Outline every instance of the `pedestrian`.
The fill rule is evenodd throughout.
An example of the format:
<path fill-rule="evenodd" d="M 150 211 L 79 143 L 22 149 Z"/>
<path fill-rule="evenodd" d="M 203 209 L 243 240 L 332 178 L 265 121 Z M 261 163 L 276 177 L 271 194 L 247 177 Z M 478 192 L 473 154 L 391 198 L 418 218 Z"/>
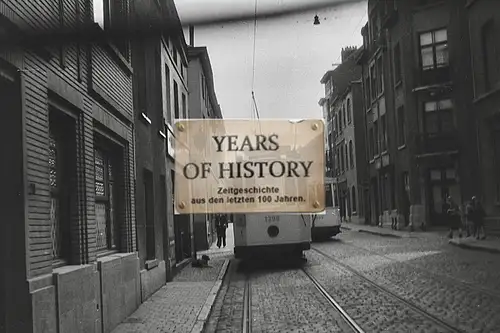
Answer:
<path fill-rule="evenodd" d="M 226 235 L 227 221 L 227 217 L 224 215 L 220 215 L 218 220 L 217 229 L 217 238 L 218 236 L 217 245 L 219 249 L 221 246 L 226 247 Z"/>
<path fill-rule="evenodd" d="M 486 239 L 486 235 L 484 226 L 484 222 L 485 212 L 480 202 L 475 197 L 473 198 L 474 202 L 474 216 L 475 232 L 474 234 L 477 240 L 481 239 L 482 240 Z M 481 238 L 480 236 L 481 230 L 483 235 Z"/>
<path fill-rule="evenodd" d="M 447 199 L 448 207 L 449 207 L 447 211 L 449 226 L 450 227 L 449 238 L 453 238 L 453 232 L 458 229 L 458 237 L 462 239 L 462 224 L 460 210 L 458 206 L 450 195 Z"/>
<path fill-rule="evenodd" d="M 466 212 L 465 217 L 466 223 L 465 221 L 466 227 L 466 237 L 474 236 L 476 234 L 475 209 L 475 202 L 476 198 L 473 196 L 470 202 L 467 203 L 465 210 Z"/>

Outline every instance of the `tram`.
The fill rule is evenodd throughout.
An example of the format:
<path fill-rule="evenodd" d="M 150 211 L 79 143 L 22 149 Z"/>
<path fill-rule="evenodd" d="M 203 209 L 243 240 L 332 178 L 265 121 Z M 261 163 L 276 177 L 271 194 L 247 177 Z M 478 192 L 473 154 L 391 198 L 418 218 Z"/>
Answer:
<path fill-rule="evenodd" d="M 316 214 L 312 215 L 312 222 L 311 235 L 313 241 L 327 239 L 337 235 L 337 234 L 341 233 L 341 228 L 340 230 L 341 222 L 339 208 L 335 206 L 334 199 L 333 186 L 334 182 L 333 178 L 325 177 L 325 211 L 320 214 Z"/>
<path fill-rule="evenodd" d="M 234 240 L 235 244 L 234 251 L 235 258 L 246 259 L 251 259 L 272 256 L 290 256 L 302 257 L 304 251 L 309 250 L 311 245 L 311 226 L 312 214 L 286 213 L 250 213 L 248 214 L 234 214 L 235 221 L 233 222 Z M 298 194 L 299 188 L 298 180 L 292 181 L 287 179 L 286 183 L 281 183 L 281 188 L 286 185 L 289 192 L 290 186 L 294 187 L 294 192 Z M 275 160 L 275 156 L 270 156 L 269 161 Z M 259 158 L 259 160 L 267 160 L 264 158 Z M 292 205 L 295 203 L 284 203 Z"/>

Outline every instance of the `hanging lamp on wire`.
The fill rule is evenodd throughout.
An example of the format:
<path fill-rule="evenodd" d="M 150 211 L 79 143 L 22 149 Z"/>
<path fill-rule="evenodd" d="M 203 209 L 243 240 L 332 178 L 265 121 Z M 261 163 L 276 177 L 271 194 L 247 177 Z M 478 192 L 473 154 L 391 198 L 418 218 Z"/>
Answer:
<path fill-rule="evenodd" d="M 316 14 L 314 18 L 314 22 L 313 25 L 320 25 L 320 21 L 318 15 Z"/>

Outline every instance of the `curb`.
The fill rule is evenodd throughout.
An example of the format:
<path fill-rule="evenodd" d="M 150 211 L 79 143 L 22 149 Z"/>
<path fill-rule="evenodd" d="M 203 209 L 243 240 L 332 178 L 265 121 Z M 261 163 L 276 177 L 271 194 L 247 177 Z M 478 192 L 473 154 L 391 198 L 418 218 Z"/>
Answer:
<path fill-rule="evenodd" d="M 458 241 L 451 240 L 450 239 L 448 243 L 454 246 L 466 249 L 479 251 L 484 252 L 492 253 L 494 254 L 498 254 L 500 253 L 500 249 L 491 248 L 487 248 L 472 244 L 462 243 Z"/>
<path fill-rule="evenodd" d="M 393 234 L 380 232 L 368 230 L 360 229 L 359 228 L 358 232 L 366 233 L 376 235 L 385 237 L 398 238 L 402 238 L 405 236 Z"/>
<path fill-rule="evenodd" d="M 196 322 L 190 333 L 201 333 L 204 331 L 206 324 L 214 303 L 217 295 L 222 285 L 223 280 L 227 272 L 230 260 L 229 259 L 225 259 L 224 263 L 218 275 L 217 280 L 212 288 L 206 301 L 197 317 Z"/>

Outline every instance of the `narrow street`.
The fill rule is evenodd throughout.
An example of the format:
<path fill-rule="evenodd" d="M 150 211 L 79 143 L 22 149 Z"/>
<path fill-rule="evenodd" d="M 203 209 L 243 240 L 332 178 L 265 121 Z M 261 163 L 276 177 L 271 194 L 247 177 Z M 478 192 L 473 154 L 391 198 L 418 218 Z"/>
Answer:
<path fill-rule="evenodd" d="M 442 332 L 500 332 L 500 272 L 497 268 L 500 264 L 500 255 L 468 250 L 451 246 L 443 235 L 429 234 L 424 237 L 404 238 L 391 238 L 350 231 L 346 231 L 335 238 L 325 242 L 314 243 L 312 249 L 306 252 L 307 263 L 275 267 L 277 263 L 251 268 L 232 258 L 228 272 L 215 302 L 205 332 Z M 351 323 L 347 322 L 340 311 L 344 311 Z M 313 281 L 317 281 L 321 287 L 316 287 Z M 337 309 L 332 302 L 337 304 L 342 310 Z"/>

